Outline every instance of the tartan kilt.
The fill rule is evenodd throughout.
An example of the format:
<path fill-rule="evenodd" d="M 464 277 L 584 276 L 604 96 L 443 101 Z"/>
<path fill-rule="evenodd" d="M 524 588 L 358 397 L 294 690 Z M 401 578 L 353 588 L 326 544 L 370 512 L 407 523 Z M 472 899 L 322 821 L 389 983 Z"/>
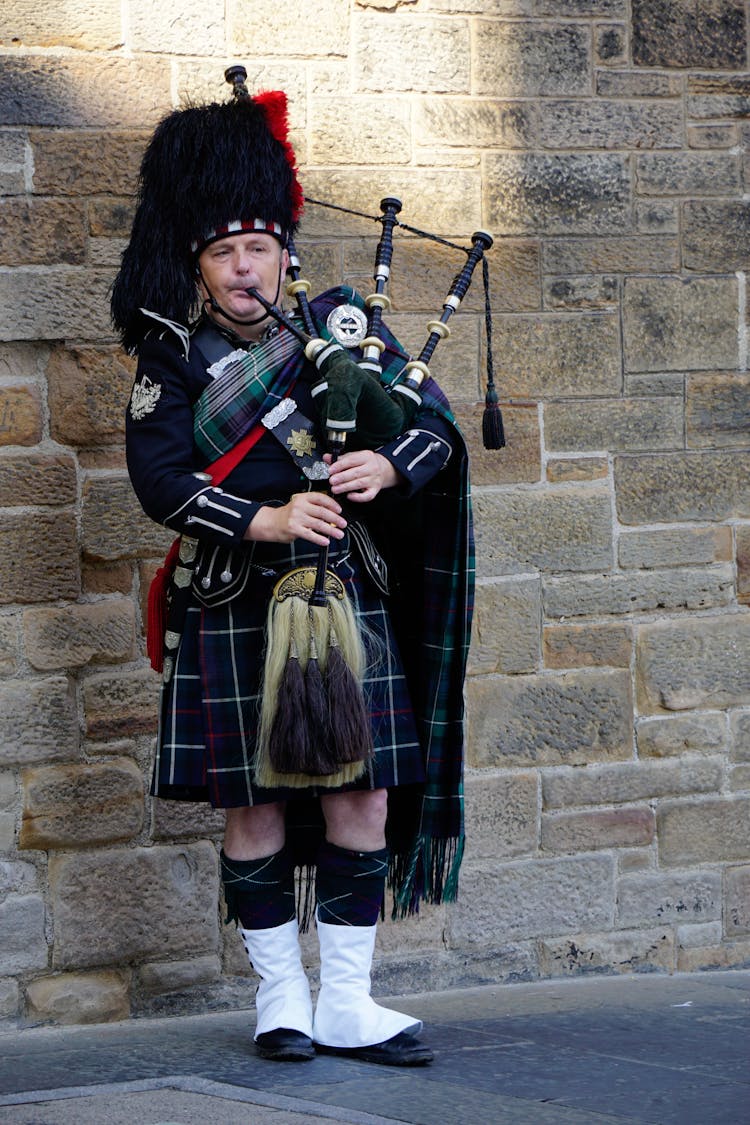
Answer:
<path fill-rule="evenodd" d="M 281 800 L 295 801 L 340 790 L 328 788 L 257 788 L 252 773 L 260 711 L 260 694 L 265 654 L 266 619 L 272 591 L 281 574 L 294 567 L 316 565 L 318 548 L 299 540 L 290 545 L 255 544 L 247 586 L 231 601 L 208 607 L 193 599 L 188 609 L 172 678 L 162 687 L 159 730 L 151 793 L 161 798 L 206 801 L 219 808 L 250 806 Z M 362 777 L 341 790 L 374 789 L 424 782 L 425 769 L 407 685 L 386 604 L 345 537 L 332 553 L 328 565 L 343 581 L 359 622 L 365 625 L 363 632 L 368 660 L 362 687 L 371 720 L 375 754 Z"/>

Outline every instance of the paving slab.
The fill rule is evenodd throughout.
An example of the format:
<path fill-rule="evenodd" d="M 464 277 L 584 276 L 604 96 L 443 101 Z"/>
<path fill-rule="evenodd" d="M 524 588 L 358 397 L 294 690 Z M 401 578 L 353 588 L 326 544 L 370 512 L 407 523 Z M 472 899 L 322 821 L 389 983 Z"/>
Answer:
<path fill-rule="evenodd" d="M 475 1121 L 487 1125 L 589 1125 L 593 1122 L 665 1125 L 750 1125 L 750 971 L 738 970 L 700 974 L 600 976 L 423 994 L 384 1002 L 425 1020 L 424 1039 L 436 1052 L 433 1066 L 411 1070 L 385 1068 L 325 1055 L 301 1064 L 279 1064 L 257 1058 L 252 1045 L 254 1013 L 250 1010 L 165 1018 L 149 1018 L 96 1026 L 18 1028 L 0 1024 L 0 1123 L 10 1125 L 182 1125 L 208 1121 L 222 1125 L 319 1125 L 334 1120 L 356 1125 L 461 1125 Z"/>

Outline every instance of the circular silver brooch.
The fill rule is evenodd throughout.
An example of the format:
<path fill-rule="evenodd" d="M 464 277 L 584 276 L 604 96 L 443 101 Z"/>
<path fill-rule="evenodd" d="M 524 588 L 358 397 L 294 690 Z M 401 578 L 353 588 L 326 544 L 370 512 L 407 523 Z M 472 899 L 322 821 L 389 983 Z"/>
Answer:
<path fill-rule="evenodd" d="M 367 317 L 365 312 L 352 304 L 343 304 L 333 309 L 327 319 L 326 323 L 331 336 L 342 346 L 348 348 L 357 347 L 367 335 Z"/>

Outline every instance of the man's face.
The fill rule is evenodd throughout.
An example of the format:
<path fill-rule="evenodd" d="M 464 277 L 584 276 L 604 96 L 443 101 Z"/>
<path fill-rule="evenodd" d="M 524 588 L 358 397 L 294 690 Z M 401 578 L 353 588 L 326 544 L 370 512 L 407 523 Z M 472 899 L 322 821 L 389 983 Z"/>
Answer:
<path fill-rule="evenodd" d="M 255 288 L 268 300 L 278 304 L 281 282 L 288 266 L 288 254 L 274 237 L 264 232 L 251 231 L 235 234 L 213 242 L 203 250 L 199 257 L 200 277 L 197 285 L 204 299 L 210 294 L 226 312 L 240 320 L 254 320 L 262 315 L 263 311 L 259 303 L 246 292 L 249 287 Z M 233 323 L 216 311 L 210 314 L 220 323 L 248 339 L 259 339 L 268 321 L 267 315 L 257 324 L 244 326 Z"/>

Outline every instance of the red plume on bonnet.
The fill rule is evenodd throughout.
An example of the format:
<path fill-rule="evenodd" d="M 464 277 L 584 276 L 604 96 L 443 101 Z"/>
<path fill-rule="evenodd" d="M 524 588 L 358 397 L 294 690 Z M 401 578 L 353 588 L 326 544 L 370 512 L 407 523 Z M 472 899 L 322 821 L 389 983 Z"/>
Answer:
<path fill-rule="evenodd" d="M 303 190 L 299 181 L 295 153 L 289 141 L 288 103 L 286 94 L 282 91 L 265 91 L 254 96 L 254 101 L 263 107 L 270 132 L 281 145 L 292 174 L 292 181 L 289 194 L 292 207 L 292 216 L 295 223 L 299 220 L 302 212 L 304 200 Z"/>

